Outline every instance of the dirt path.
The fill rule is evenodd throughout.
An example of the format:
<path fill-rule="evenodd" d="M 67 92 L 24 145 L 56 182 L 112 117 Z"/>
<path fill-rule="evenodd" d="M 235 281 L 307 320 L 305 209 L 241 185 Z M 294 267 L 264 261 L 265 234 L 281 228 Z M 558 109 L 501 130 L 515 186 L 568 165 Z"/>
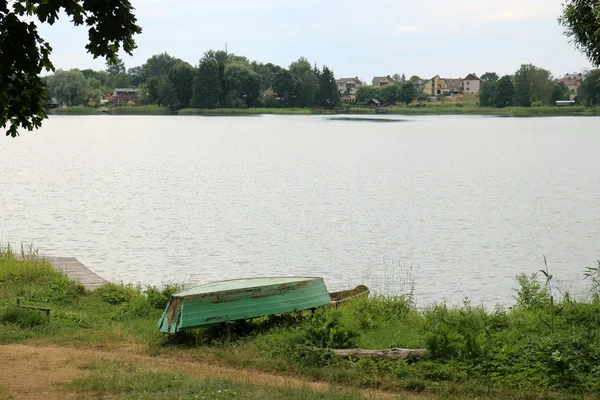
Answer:
<path fill-rule="evenodd" d="M 0 385 L 16 400 L 49 400 L 78 399 L 77 395 L 62 388 L 61 383 L 69 382 L 78 377 L 84 377 L 90 373 L 82 367 L 91 361 L 118 360 L 132 362 L 137 366 L 160 372 L 178 372 L 195 377 L 206 377 L 228 379 L 240 382 L 290 388 L 307 388 L 317 391 L 325 391 L 331 386 L 325 383 L 287 377 L 251 370 L 229 368 L 200 363 L 178 360 L 175 364 L 172 359 L 165 357 L 152 357 L 138 353 L 133 349 L 123 350 L 87 349 L 50 346 L 18 345 L 0 346 Z M 364 398 L 372 400 L 406 398 L 406 394 L 401 395 L 372 390 L 363 390 Z"/>

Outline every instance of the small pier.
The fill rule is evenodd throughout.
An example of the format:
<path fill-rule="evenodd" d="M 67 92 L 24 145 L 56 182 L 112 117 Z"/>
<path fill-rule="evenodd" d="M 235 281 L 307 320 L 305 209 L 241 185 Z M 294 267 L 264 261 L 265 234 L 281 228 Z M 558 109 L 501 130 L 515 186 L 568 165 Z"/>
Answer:
<path fill-rule="evenodd" d="M 41 258 L 51 264 L 54 269 L 64 274 L 72 280 L 79 281 L 86 289 L 91 291 L 105 284 L 107 281 L 86 267 L 74 257 L 57 257 L 43 256 Z"/>

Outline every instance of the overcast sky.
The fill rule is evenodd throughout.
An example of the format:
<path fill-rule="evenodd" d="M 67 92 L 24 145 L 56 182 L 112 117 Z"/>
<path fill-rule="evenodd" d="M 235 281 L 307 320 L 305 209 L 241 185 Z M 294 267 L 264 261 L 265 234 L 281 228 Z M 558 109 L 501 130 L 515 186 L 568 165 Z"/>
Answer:
<path fill-rule="evenodd" d="M 373 76 L 400 73 L 430 77 L 438 74 L 444 77 L 463 77 L 472 72 L 479 75 L 487 71 L 494 71 L 501 75 L 513 73 L 522 63 L 530 63 L 548 69 L 556 76 L 590 67 L 586 59 L 569 44 L 557 19 L 561 12 L 561 0 L 382 0 L 370 2 L 350 0 L 305 0 L 292 3 L 284 0 L 132 0 L 143 33 L 136 38 L 138 48 L 132 57 L 122 55 L 127 67 L 139 66 L 154 54 L 165 52 L 196 65 L 204 52 L 210 49 L 224 49 L 226 44 L 230 52 L 256 60 L 286 66 L 301 56 L 308 58 L 310 62 L 329 66 L 338 78 L 354 76 L 370 81 Z M 53 46 L 53 60 L 56 68 L 105 69 L 104 61 L 92 58 L 85 50 L 87 35 L 85 28 L 74 28 L 65 18 L 53 26 L 41 27 L 42 34 Z"/>

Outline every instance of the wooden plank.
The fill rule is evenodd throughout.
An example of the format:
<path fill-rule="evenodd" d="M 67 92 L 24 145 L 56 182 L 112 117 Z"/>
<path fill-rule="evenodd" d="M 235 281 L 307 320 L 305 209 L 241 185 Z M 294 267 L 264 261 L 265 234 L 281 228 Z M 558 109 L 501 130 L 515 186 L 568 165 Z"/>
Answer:
<path fill-rule="evenodd" d="M 43 256 L 42 259 L 50 263 L 54 269 L 64 274 L 71 279 L 79 282 L 88 290 L 93 290 L 105 284 L 107 281 L 86 267 L 74 257 L 57 257 Z"/>

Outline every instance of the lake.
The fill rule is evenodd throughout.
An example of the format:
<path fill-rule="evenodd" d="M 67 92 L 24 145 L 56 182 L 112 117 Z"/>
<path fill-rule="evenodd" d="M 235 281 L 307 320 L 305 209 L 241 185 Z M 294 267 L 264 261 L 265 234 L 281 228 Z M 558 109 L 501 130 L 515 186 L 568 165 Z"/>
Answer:
<path fill-rule="evenodd" d="M 170 282 L 200 283 L 239 277 L 290 275 L 323 276 L 331 291 L 364 283 L 386 293 L 397 293 L 414 283 L 414 293 L 420 305 L 442 300 L 458 304 L 467 295 L 475 304 L 513 304 L 515 276 L 522 272 L 530 274 L 544 268 L 543 255 L 547 256 L 549 269 L 564 287 L 582 288 L 583 271 L 600 257 L 600 117 L 509 118 L 477 116 L 405 116 L 403 122 L 336 121 L 326 116 L 264 116 L 249 117 L 105 116 L 51 117 L 38 132 L 22 132 L 20 139 L 0 138 L 0 240 L 15 246 L 32 243 L 43 254 L 75 257 L 107 280 L 159 285 Z"/>

